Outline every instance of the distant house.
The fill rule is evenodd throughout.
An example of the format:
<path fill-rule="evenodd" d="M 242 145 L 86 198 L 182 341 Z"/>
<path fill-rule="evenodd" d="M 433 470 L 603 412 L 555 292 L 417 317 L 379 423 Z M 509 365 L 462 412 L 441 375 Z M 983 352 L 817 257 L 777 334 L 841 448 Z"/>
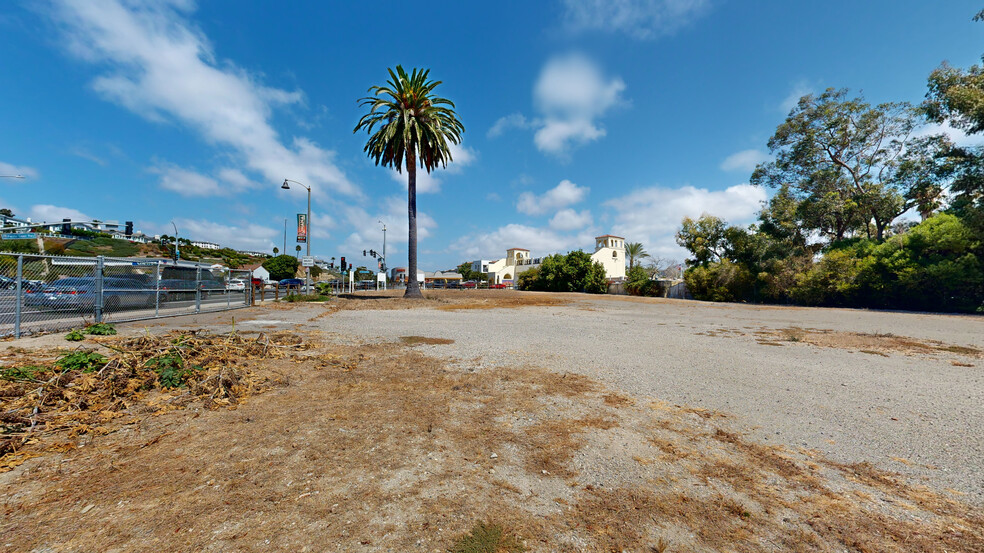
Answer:
<path fill-rule="evenodd" d="M 529 250 L 524 248 L 511 248 L 506 251 L 506 257 L 495 261 L 479 260 L 472 262 L 472 270 L 486 274 L 493 284 L 512 284 L 521 273 L 540 265 L 543 259 L 539 257 L 532 257 Z M 601 263 L 605 270 L 607 280 L 613 280 L 624 279 L 626 275 L 625 262 L 625 247 L 624 238 L 612 235 L 603 235 L 595 238 L 595 251 L 591 255 L 591 260 Z"/>
<path fill-rule="evenodd" d="M 241 270 L 247 270 L 252 272 L 253 278 L 257 278 L 261 279 L 265 282 L 270 280 L 270 276 L 269 271 L 262 266 L 262 263 L 255 263 L 241 267 Z"/>
<path fill-rule="evenodd" d="M 209 250 L 217 250 L 221 248 L 220 244 L 204 241 L 192 241 L 191 245 L 202 249 Z"/>

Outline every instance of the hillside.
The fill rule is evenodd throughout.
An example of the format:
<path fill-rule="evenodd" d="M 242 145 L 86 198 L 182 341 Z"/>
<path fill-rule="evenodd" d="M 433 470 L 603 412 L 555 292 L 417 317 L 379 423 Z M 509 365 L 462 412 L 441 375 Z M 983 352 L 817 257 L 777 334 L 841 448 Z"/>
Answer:
<path fill-rule="evenodd" d="M 44 254 L 86 257 L 104 256 L 109 257 L 133 257 L 163 258 L 172 257 L 173 249 L 154 243 L 143 244 L 102 236 L 89 239 L 44 238 Z M 216 250 L 204 250 L 194 246 L 182 244 L 180 248 L 180 255 L 182 260 L 201 262 L 213 264 L 217 263 L 236 268 L 263 261 L 267 258 L 247 255 L 228 248 Z M 5 240 L 0 243 L 0 250 L 17 253 L 39 253 L 37 240 Z"/>

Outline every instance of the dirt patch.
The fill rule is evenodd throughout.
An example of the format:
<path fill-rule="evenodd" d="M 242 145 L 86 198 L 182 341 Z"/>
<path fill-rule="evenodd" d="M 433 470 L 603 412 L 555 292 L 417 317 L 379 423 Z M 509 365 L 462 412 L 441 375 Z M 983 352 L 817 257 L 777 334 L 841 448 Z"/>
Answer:
<path fill-rule="evenodd" d="M 480 309 L 507 309 L 540 306 L 558 306 L 571 304 L 572 298 L 556 294 L 529 292 L 520 292 L 509 290 L 428 290 L 424 292 L 425 299 L 404 299 L 401 291 L 383 291 L 341 295 L 325 305 L 326 311 L 318 316 L 324 317 L 338 311 L 355 310 L 385 310 L 436 309 L 450 311 Z M 278 309 L 289 309 L 291 304 L 276 304 Z"/>
<path fill-rule="evenodd" d="M 150 551 L 164 550 L 265 551 L 273 547 L 295 551 L 440 551 L 487 543 L 542 552 L 609 551 L 976 551 L 984 545 L 984 516 L 980 511 L 869 465 L 838 465 L 810 454 L 757 444 L 727 426 L 728 421 L 714 412 L 631 398 L 587 378 L 528 367 L 477 370 L 452 364 L 396 343 L 304 350 L 279 359 L 255 360 L 249 369 L 259 375 L 272 371 L 289 375 L 291 385 L 255 397 L 235 410 L 174 410 L 79 444 L 78 449 L 33 460 L 0 477 L 1 532 L 12 550 L 83 550 L 98 542 L 103 550 Z"/>
<path fill-rule="evenodd" d="M 446 345 L 454 343 L 454 340 L 441 338 L 418 336 L 403 336 L 399 338 L 402 343 L 410 346 L 419 345 Z"/>
<path fill-rule="evenodd" d="M 984 351 L 974 347 L 950 344 L 936 340 L 920 339 L 884 333 L 864 333 L 793 327 L 779 329 L 765 329 L 754 332 L 759 343 L 764 345 L 805 344 L 821 347 L 844 349 L 874 355 L 886 356 L 890 353 L 909 355 L 945 355 L 949 354 L 980 359 L 984 357 Z M 727 336 L 732 334 L 717 334 Z"/>

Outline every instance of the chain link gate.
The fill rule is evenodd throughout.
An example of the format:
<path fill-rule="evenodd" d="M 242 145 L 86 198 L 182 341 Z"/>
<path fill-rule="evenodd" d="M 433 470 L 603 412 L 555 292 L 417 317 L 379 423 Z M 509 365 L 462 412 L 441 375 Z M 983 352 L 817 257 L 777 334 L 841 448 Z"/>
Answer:
<path fill-rule="evenodd" d="M 13 336 L 65 329 L 101 322 L 119 322 L 241 308 L 251 304 L 250 271 L 190 263 L 175 264 L 171 261 L 142 258 L 70 257 L 10 253 L 0 255 L 0 336 Z"/>

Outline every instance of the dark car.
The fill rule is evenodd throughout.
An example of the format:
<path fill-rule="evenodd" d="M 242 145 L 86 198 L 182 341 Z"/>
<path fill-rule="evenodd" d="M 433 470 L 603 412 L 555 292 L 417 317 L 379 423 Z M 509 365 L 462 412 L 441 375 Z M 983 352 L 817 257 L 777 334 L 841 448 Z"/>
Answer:
<path fill-rule="evenodd" d="M 161 301 L 183 301 L 194 300 L 196 284 L 194 280 L 176 279 L 165 279 L 160 281 L 159 286 L 161 294 Z"/>
<path fill-rule="evenodd" d="M 55 280 L 37 291 L 26 290 L 24 305 L 58 310 L 93 309 L 96 299 L 96 283 L 94 277 L 74 277 Z M 154 307 L 156 291 L 136 279 L 114 277 L 105 277 L 102 284 L 104 311 L 111 312 L 127 308 L 146 307 Z"/>

